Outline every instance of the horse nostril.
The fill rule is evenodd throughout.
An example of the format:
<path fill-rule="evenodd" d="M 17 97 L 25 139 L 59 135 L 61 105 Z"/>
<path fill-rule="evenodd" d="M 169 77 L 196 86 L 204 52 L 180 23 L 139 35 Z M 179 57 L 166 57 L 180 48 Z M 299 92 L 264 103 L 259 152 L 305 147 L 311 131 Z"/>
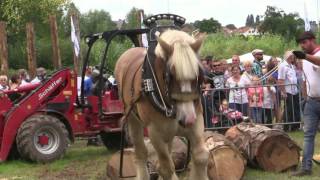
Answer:
<path fill-rule="evenodd" d="M 182 118 L 178 120 L 178 124 L 183 127 L 186 127 L 186 120 L 184 116 L 183 118 Z"/>

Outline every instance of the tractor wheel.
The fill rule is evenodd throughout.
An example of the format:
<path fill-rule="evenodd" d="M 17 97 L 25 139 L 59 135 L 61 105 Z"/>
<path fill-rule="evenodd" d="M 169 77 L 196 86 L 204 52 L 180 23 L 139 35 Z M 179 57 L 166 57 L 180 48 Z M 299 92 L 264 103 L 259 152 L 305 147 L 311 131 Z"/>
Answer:
<path fill-rule="evenodd" d="M 21 126 L 18 131 L 16 139 L 18 150 L 22 158 L 33 161 L 44 163 L 51 162 L 62 157 L 64 154 L 68 145 L 68 132 L 64 124 L 55 117 L 47 115 L 33 115 L 23 122 Z"/>
<path fill-rule="evenodd" d="M 105 146 L 110 150 L 120 150 L 121 142 L 121 132 L 112 132 L 114 133 L 108 132 L 102 132 L 100 133 L 101 139 L 102 141 Z M 124 146 L 127 147 L 128 143 L 126 136 L 125 135 L 124 141 L 125 139 Z"/>

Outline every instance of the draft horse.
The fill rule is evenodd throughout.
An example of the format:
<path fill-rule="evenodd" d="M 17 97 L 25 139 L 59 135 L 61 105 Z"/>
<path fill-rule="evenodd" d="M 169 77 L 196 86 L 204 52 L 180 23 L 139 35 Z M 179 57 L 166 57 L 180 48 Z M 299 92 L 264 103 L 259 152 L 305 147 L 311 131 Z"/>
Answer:
<path fill-rule="evenodd" d="M 201 105 L 199 79 L 201 67 L 197 54 L 205 36 L 195 38 L 182 31 L 176 30 L 167 30 L 157 37 L 158 43 L 154 52 L 156 56 L 154 63 L 154 71 L 157 81 L 159 90 L 165 95 L 166 87 L 170 93 L 170 98 L 173 103 L 176 110 L 174 118 L 169 118 L 154 107 L 149 98 L 144 95 L 142 85 L 143 81 L 142 76 L 142 66 L 147 53 L 146 48 L 138 47 L 130 49 L 123 53 L 116 63 L 115 70 L 115 74 L 120 94 L 124 104 L 126 113 L 129 113 L 127 119 L 129 134 L 135 149 L 135 161 L 138 180 L 149 180 L 149 174 L 147 168 L 147 157 L 148 153 L 144 141 L 144 127 L 147 127 L 150 140 L 157 153 L 159 161 L 157 169 L 160 179 L 169 180 L 174 180 L 178 179 L 171 155 L 171 149 L 174 136 L 184 136 L 190 141 L 191 151 L 191 170 L 189 176 L 191 180 L 207 180 L 207 168 L 208 152 L 205 147 L 203 137 L 204 129 L 203 110 Z M 167 84 L 165 78 L 166 70 L 170 75 L 170 84 Z M 132 108 L 132 111 L 127 109 Z"/>

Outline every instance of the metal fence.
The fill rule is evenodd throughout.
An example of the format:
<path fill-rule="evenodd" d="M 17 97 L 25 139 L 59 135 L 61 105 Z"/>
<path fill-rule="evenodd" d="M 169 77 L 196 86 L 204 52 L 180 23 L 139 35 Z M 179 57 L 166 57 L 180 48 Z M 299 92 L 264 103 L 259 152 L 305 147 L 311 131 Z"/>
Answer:
<path fill-rule="evenodd" d="M 301 88 L 295 84 L 288 84 L 284 85 L 266 85 L 243 87 L 224 88 L 203 90 L 202 100 L 204 111 L 205 126 L 207 130 L 220 130 L 227 129 L 234 125 L 246 120 L 256 123 L 263 124 L 269 127 L 280 128 L 286 131 L 298 130 L 301 126 L 303 100 L 301 94 Z M 282 87 L 288 91 L 285 92 L 292 92 L 290 93 L 281 93 L 280 88 Z"/>

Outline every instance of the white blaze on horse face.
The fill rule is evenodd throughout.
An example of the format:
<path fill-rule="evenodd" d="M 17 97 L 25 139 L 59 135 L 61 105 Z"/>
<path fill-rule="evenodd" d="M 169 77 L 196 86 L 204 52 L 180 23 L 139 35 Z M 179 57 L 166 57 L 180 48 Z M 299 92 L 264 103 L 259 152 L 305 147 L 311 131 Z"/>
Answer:
<path fill-rule="evenodd" d="M 196 114 L 194 105 L 193 101 L 189 101 L 185 102 L 177 103 L 177 120 L 184 122 L 184 124 L 187 128 L 188 127 L 192 126 L 195 122 L 196 118 Z"/>
<path fill-rule="evenodd" d="M 191 92 L 192 91 L 191 86 L 191 82 L 189 81 L 182 81 L 180 84 L 181 92 Z"/>

